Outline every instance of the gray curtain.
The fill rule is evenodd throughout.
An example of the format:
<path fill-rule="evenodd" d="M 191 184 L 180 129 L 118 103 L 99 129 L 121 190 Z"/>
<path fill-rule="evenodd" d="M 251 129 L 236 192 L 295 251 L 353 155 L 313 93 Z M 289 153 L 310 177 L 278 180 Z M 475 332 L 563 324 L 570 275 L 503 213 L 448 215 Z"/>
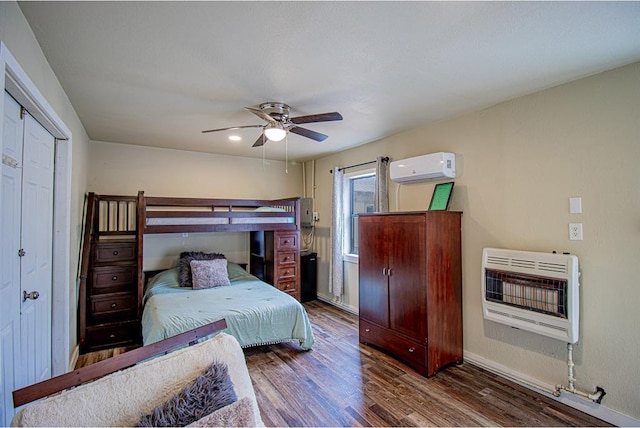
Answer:
<path fill-rule="evenodd" d="M 375 194 L 375 212 L 389 212 L 388 180 L 389 158 L 385 157 L 377 157 L 376 162 Z"/>
<path fill-rule="evenodd" d="M 332 224 L 330 236 L 332 250 L 330 268 L 330 280 L 329 289 L 333 296 L 341 297 L 343 293 L 343 238 L 344 228 L 343 187 L 344 171 L 339 167 L 334 167 L 333 172 L 333 186 L 332 209 Z"/>

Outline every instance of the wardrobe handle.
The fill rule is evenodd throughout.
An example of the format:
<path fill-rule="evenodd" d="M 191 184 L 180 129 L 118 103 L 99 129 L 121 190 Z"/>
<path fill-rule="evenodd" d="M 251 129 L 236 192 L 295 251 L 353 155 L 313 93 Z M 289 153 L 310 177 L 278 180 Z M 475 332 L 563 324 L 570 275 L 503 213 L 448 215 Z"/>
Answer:
<path fill-rule="evenodd" d="M 365 328 L 365 332 L 370 332 L 370 328 Z"/>
<path fill-rule="evenodd" d="M 414 349 L 416 348 L 412 347 L 407 350 L 411 353 L 412 353 L 416 350 Z"/>

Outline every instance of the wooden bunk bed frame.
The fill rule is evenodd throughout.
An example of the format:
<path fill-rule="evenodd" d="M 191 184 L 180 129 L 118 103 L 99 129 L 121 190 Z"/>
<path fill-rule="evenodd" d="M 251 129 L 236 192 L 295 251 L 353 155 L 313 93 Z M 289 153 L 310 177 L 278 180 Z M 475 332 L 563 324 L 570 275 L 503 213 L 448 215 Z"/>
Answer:
<path fill-rule="evenodd" d="M 79 340 L 81 352 L 92 351 L 107 347 L 130 345 L 141 341 L 139 323 L 142 316 L 142 300 L 145 284 L 145 276 L 143 271 L 144 235 L 152 234 L 211 232 L 251 232 L 300 233 L 300 197 L 271 200 L 255 199 L 227 199 L 172 197 L 149 197 L 140 190 L 136 196 L 121 196 L 88 194 L 84 235 L 81 257 L 79 307 Z M 275 280 L 269 279 L 275 286 Z"/>
<path fill-rule="evenodd" d="M 272 200 L 215 199 L 197 198 L 154 197 L 144 196 L 144 191 L 139 191 L 138 196 L 138 235 L 161 233 L 218 232 L 294 230 L 299 230 L 300 222 L 300 197 Z M 173 224 L 147 224 L 150 219 L 159 219 L 174 220 Z M 280 223 L 276 223 L 269 220 L 285 218 L 290 221 Z M 255 211 L 264 208 L 278 209 L 282 211 Z M 202 220 L 201 224 L 188 221 L 190 220 Z M 211 219 L 209 223 L 204 222 Z"/>

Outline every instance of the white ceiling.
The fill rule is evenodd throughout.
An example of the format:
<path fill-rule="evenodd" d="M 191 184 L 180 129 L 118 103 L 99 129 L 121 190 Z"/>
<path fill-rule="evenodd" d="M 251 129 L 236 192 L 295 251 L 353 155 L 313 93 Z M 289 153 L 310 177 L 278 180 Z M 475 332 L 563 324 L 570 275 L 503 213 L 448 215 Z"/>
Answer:
<path fill-rule="evenodd" d="M 288 159 L 302 161 L 367 143 L 415 126 L 439 120 L 640 60 L 640 2 L 293 2 L 116 2 L 20 2 L 20 6 L 91 139 L 94 140 L 262 158 L 264 150 L 251 147 L 261 130 L 253 128 L 234 132 L 244 138 L 240 143 L 227 140 L 231 132 L 201 134 L 205 129 L 265 123 L 242 108 L 270 101 L 286 102 L 292 109 L 291 116 L 337 111 L 343 115 L 344 121 L 303 125 L 330 137 L 321 143 L 292 134 L 288 138 Z M 285 159 L 285 143 L 267 142 L 264 154 L 269 159 Z"/>

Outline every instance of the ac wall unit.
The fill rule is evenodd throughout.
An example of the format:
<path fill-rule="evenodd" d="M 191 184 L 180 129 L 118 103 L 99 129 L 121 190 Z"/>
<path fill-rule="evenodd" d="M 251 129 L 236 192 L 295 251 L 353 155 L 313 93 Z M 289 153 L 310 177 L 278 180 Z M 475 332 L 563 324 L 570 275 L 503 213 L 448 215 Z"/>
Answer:
<path fill-rule="evenodd" d="M 578 342 L 579 306 L 579 280 L 578 259 L 575 255 L 532 252 L 489 248 L 484 248 L 482 260 L 482 301 L 484 318 L 493 321 L 553 338 L 569 343 Z"/>
<path fill-rule="evenodd" d="M 391 162 L 390 167 L 390 178 L 395 182 L 401 183 L 422 180 L 445 178 L 455 178 L 455 153 L 439 152 L 405 159 Z"/>

